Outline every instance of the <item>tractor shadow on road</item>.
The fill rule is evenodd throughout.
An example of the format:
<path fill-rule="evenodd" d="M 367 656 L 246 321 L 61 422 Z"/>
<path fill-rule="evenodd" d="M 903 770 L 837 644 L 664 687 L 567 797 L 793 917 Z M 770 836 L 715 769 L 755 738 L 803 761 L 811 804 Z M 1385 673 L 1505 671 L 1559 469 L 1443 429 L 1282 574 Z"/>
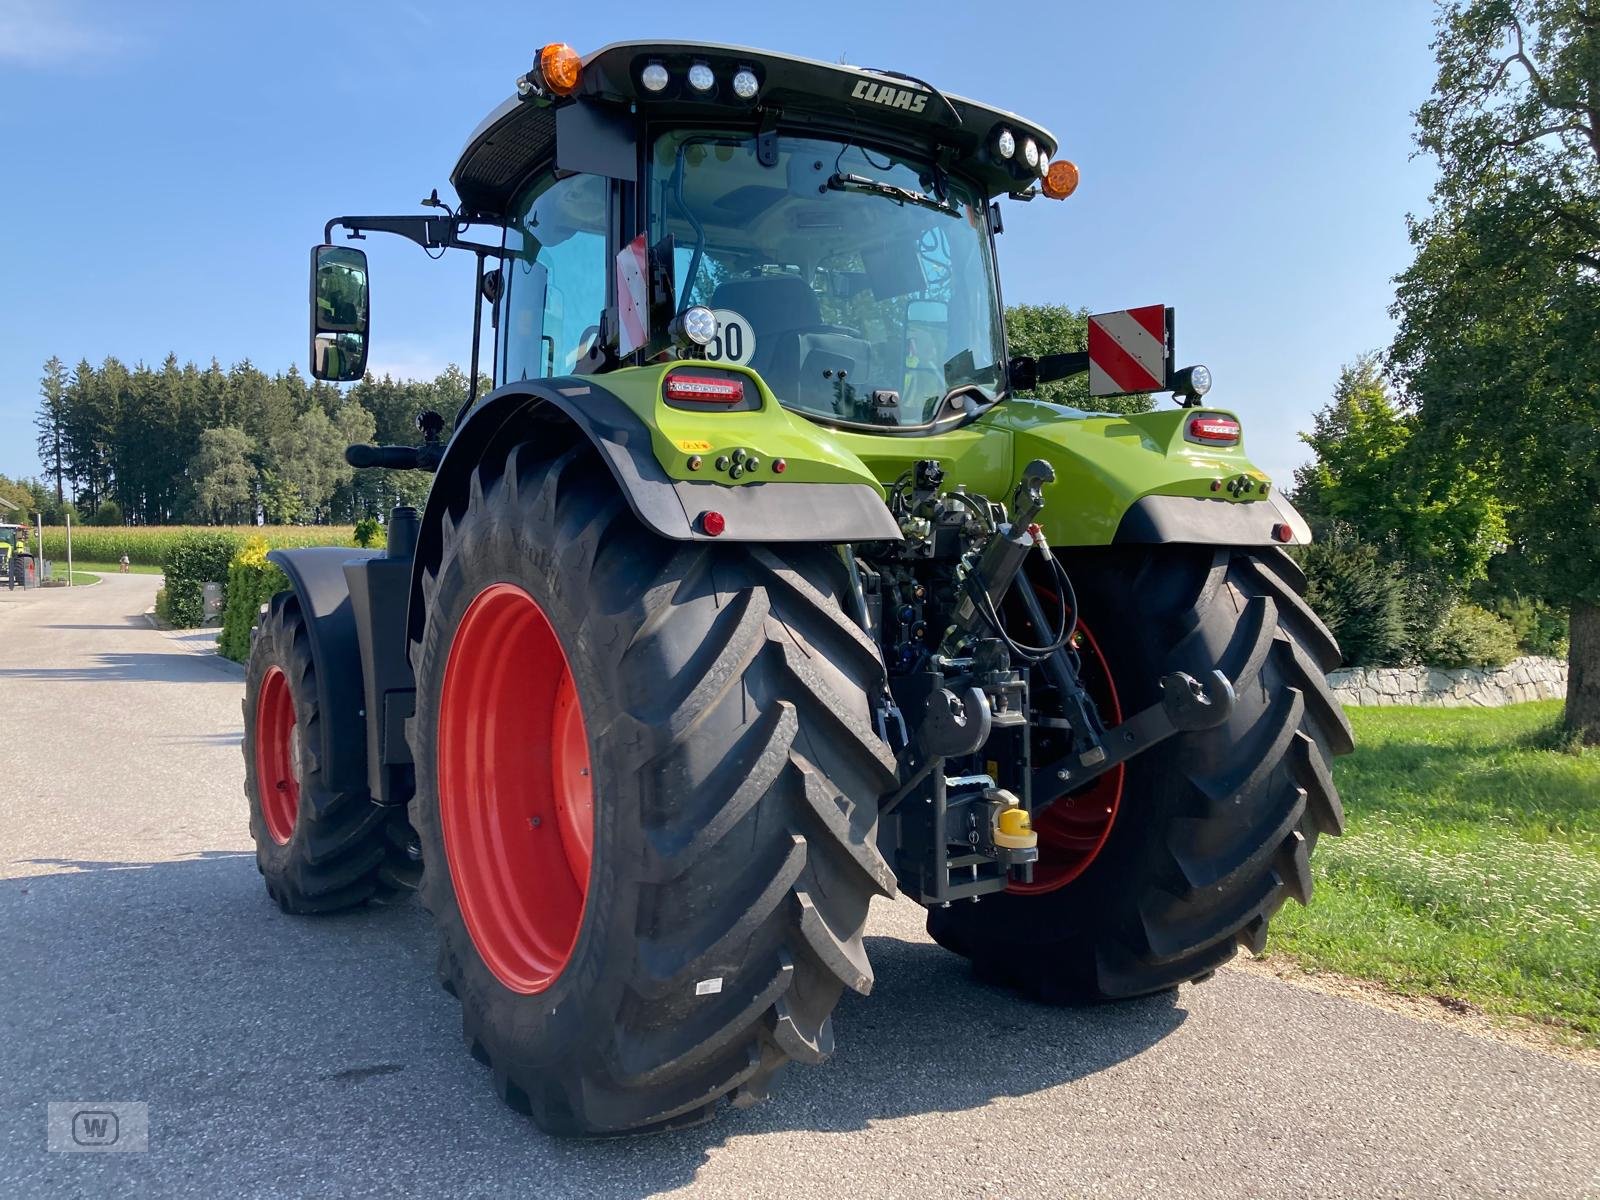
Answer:
<path fill-rule="evenodd" d="M 180 683 L 215 682 L 223 678 L 239 678 L 237 665 L 219 657 L 167 652 L 100 653 L 92 664 L 67 667 L 0 667 L 0 680 L 12 679 L 21 681 L 113 683 L 120 682 L 161 682 Z"/>
<path fill-rule="evenodd" d="M 152 626 L 142 613 L 127 614 L 115 620 L 93 623 L 56 623 L 42 626 L 50 630 L 67 630 L 94 631 L 135 629 L 147 632 Z"/>
<path fill-rule="evenodd" d="M 837 1050 L 821 1069 L 787 1068 L 765 1106 L 729 1114 L 722 1125 L 708 1127 L 711 1142 L 739 1134 L 798 1129 L 841 1133 L 865 1128 L 872 1122 L 936 1112 L 958 1112 L 1072 1083 L 1142 1053 L 1179 1028 L 1188 1016 L 1176 992 L 1093 1009 L 1044 1005 L 980 980 L 964 960 L 926 940 L 872 935 L 865 940 L 877 980 L 870 997 L 847 992 L 835 1013 Z"/>
<path fill-rule="evenodd" d="M 869 936 L 877 983 L 871 997 L 848 995 L 836 1014 L 837 1052 L 820 1068 L 791 1067 L 779 1078 L 769 1102 L 685 1131 L 644 1138 L 581 1142 L 550 1139 L 495 1098 L 487 1075 L 462 1046 L 458 1008 L 433 977 L 434 937 L 425 912 L 413 899 L 326 918 L 285 917 L 265 896 L 251 852 L 211 851 L 194 858 L 156 863 L 29 860 L 58 873 L 0 880 L 0 960 L 10 981 L 0 999 L 0 1125 L 25 1122 L 41 1096 L 78 1095 L 148 1100 L 163 1129 L 164 1153 L 101 1167 L 103 1178 L 161 1190 L 161 1171 L 207 1170 L 206 1150 L 239 1139 L 266 1152 L 228 1158 L 228 1188 L 246 1192 L 304 1186 L 326 1193 L 367 1189 L 374 1145 L 402 1147 L 414 1169 L 409 1190 L 455 1192 L 493 1178 L 550 1181 L 540 1194 L 645 1196 L 691 1183 L 719 1148 L 751 1138 L 801 1131 L 843 1135 L 895 1117 L 979 1109 L 996 1100 L 1061 1087 L 1140 1054 L 1180 1027 L 1187 1014 L 1175 993 L 1092 1010 L 1039 1005 L 978 981 L 963 960 L 916 936 Z M 280 1151 L 317 1166 L 315 1179 L 284 1178 Z M 41 1148 L 32 1168 L 42 1182 L 62 1168 Z M 890 923 L 910 930 L 917 913 L 898 912 Z"/>

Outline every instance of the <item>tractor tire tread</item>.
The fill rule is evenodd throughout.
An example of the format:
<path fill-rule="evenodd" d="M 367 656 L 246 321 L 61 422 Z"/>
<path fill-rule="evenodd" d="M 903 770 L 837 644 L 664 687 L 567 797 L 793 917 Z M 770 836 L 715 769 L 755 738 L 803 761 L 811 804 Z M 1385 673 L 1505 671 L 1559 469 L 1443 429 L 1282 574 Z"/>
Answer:
<path fill-rule="evenodd" d="M 1141 636 L 1167 640 L 1135 651 L 1148 657 L 1147 673 L 1224 671 L 1235 681 L 1237 701 L 1228 721 L 1215 729 L 1178 735 L 1156 760 L 1130 763 L 1130 773 L 1147 770 L 1152 806 L 1140 810 L 1145 824 L 1127 829 L 1120 813 L 1107 850 L 1083 876 L 1059 891 L 1035 896 L 1008 895 L 930 912 L 929 931 L 937 942 L 972 959 L 979 973 L 1052 1001 L 1085 1003 L 1149 994 L 1208 976 L 1242 947 L 1261 952 L 1271 918 L 1288 898 L 1307 903 L 1313 886 L 1309 859 L 1319 836 L 1340 834 L 1344 820 L 1327 761 L 1352 749 L 1351 730 L 1318 665 L 1339 661 L 1334 640 L 1303 599 L 1298 568 L 1277 549 L 1158 547 L 1085 555 L 1086 591 L 1098 587 L 1102 614 L 1120 612 L 1130 646 Z"/>
<path fill-rule="evenodd" d="M 296 593 L 283 590 L 272 597 L 251 635 L 251 653 L 246 667 L 245 734 L 240 743 L 245 762 L 245 788 L 258 867 L 270 898 L 289 914 L 325 914 L 356 907 L 390 888 L 384 881 L 389 872 L 404 865 L 397 840 L 406 825 L 404 811 L 377 806 L 366 791 L 339 791 L 328 786 L 317 758 L 321 721 L 309 630 Z M 293 697 L 302 748 L 299 803 L 295 826 L 287 845 L 280 845 L 268 834 L 257 793 L 254 758 L 254 705 L 262 677 L 274 665 L 284 672 Z"/>
<path fill-rule="evenodd" d="M 790 1059 L 820 1060 L 834 1045 L 830 1013 L 845 988 L 865 992 L 873 982 L 861 937 L 871 896 L 892 894 L 894 879 L 875 842 L 876 800 L 894 776 L 893 757 L 871 729 L 867 704 L 884 686 L 881 659 L 838 605 L 843 565 L 826 547 L 663 542 L 639 524 L 586 444 L 551 457 L 524 442 L 477 471 L 465 504 L 449 515 L 438 561 L 424 565 L 426 623 L 412 650 L 418 676 L 418 714 L 407 724 L 419 777 L 411 814 L 427 850 L 420 891 L 442 932 L 441 982 L 463 1002 L 463 1028 L 503 1097 L 550 1133 L 597 1136 L 680 1127 L 706 1119 L 723 1102 L 748 1103 Z M 452 933 L 455 902 L 446 863 L 435 851 L 438 802 L 426 766 L 435 701 L 428 682 L 442 672 L 448 610 L 470 596 L 475 561 L 502 561 L 536 553 L 582 596 L 579 639 L 606 659 L 616 694 L 584 697 L 591 743 L 604 742 L 640 789 L 636 860 L 619 867 L 637 897 L 628 928 L 611 929 L 626 945 L 587 994 L 596 1011 L 577 1045 L 534 1044 L 518 1011 L 541 1000 L 487 987 L 474 948 Z"/>

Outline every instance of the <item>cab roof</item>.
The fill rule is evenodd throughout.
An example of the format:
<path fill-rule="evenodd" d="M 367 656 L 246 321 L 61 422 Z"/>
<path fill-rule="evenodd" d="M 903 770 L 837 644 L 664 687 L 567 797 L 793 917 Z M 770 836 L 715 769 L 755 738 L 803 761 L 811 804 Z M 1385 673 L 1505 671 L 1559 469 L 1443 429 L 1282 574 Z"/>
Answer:
<path fill-rule="evenodd" d="M 1022 163 L 1023 142 L 1031 137 L 1045 162 L 1056 152 L 1056 140 L 1040 126 L 1006 111 L 942 91 L 896 73 L 741 47 L 682 41 L 615 42 L 584 57 L 577 91 L 570 97 L 514 96 L 495 109 L 472 134 L 450 178 L 462 204 L 462 215 L 484 220 L 503 219 L 516 190 L 554 154 L 559 109 L 576 104 L 611 110 L 613 114 L 679 123 L 782 125 L 866 136 L 927 153 L 981 183 L 991 196 L 1024 192 L 1038 177 Z M 751 100 L 734 95 L 731 79 L 741 68 L 755 74 L 759 89 Z M 653 63 L 666 68 L 669 84 L 657 93 L 643 88 L 640 74 Z M 709 92 L 697 92 L 686 81 L 694 64 L 708 65 L 715 81 Z M 1010 130 L 1017 150 L 1008 161 L 997 152 L 1001 130 Z"/>

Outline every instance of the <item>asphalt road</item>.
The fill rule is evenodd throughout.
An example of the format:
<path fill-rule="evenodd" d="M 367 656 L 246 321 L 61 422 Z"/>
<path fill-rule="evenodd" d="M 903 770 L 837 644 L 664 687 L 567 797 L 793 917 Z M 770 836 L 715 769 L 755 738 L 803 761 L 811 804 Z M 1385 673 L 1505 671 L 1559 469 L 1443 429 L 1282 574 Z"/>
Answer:
<path fill-rule="evenodd" d="M 188 1194 L 470 1195 L 953 1196 L 1600 1196 L 1600 1070 L 1230 969 L 1176 995 L 1087 1012 L 1039 1007 L 974 981 L 961 962 L 927 941 L 915 906 L 889 903 L 876 910 L 869 946 L 879 981 L 870 999 L 847 997 L 837 1016 L 839 1052 L 822 1068 L 790 1068 L 768 1104 L 684 1133 L 604 1143 L 555 1142 L 499 1103 L 461 1043 L 456 1005 L 435 983 L 428 918 L 413 902 L 320 920 L 284 917 L 265 897 L 249 849 L 239 752 L 241 671 L 202 651 L 210 637 L 157 632 L 142 619 L 158 580 L 112 576 L 93 588 L 0 596 L 0 1196 Z M 148 1102 L 150 1151 L 133 1155 L 46 1152 L 46 1103 L 51 1100 Z"/>

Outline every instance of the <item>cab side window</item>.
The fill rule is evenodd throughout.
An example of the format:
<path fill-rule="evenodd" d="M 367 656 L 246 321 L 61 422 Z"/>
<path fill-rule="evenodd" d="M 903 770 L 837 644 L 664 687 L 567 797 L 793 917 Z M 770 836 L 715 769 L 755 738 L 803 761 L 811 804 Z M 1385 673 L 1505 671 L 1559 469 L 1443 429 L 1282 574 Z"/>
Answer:
<path fill-rule="evenodd" d="M 598 330 L 605 304 L 607 273 L 607 181 L 597 175 L 578 175 L 555 181 L 543 180 L 532 188 L 517 205 L 507 229 L 506 290 L 503 300 L 501 382 L 570 374 Z"/>

